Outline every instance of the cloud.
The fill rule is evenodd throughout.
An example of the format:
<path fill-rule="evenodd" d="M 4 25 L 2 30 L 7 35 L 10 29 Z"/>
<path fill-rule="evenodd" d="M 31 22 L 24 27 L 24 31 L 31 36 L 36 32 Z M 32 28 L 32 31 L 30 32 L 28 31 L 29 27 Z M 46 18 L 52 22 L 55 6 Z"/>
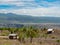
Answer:
<path fill-rule="evenodd" d="M 17 7 L 15 9 L 17 8 L 18 10 L 19 8 L 39 8 L 39 7 L 46 7 L 47 8 L 47 7 L 51 7 L 51 6 L 59 6 L 59 1 L 49 2 L 47 0 L 0 0 L 0 5 L 7 5 L 8 8 L 8 5 L 13 7 L 12 7 L 9 8 Z M 52 0 L 51 1 L 52 1 Z M 13 5 L 13 6 L 12 5 Z"/>
<path fill-rule="evenodd" d="M 60 16 L 60 12 L 59 14 L 60 10 L 60 1 L 56 0 L 55 1 L 53 0 L 54 1 L 50 0 L 49 1 L 47 0 L 0 0 L 0 13 L 13 13 L 21 15 L 25 15 L 38 16 L 53 16 L 57 17 Z"/>
<path fill-rule="evenodd" d="M 60 18 L 60 8 L 58 7 L 52 7 L 48 8 L 41 8 L 29 9 L 19 9 L 13 10 L 15 9 L 11 10 L 1 10 L 0 12 L 3 13 L 14 13 L 20 15 L 24 15 L 37 16 L 51 16 L 58 17 L 59 16 Z"/>
<path fill-rule="evenodd" d="M 10 0 L 6 1 L 8 0 L 2 1 L 4 0 L 0 1 L 0 5 L 8 5 L 6 6 L 11 5 L 9 6 L 14 5 L 16 5 L 14 6 L 18 8 L 16 9 L 21 8 L 30 8 L 33 7 L 31 8 L 35 7 L 33 8 L 37 7 L 38 7 L 38 6 L 35 1 L 36 0 Z"/>

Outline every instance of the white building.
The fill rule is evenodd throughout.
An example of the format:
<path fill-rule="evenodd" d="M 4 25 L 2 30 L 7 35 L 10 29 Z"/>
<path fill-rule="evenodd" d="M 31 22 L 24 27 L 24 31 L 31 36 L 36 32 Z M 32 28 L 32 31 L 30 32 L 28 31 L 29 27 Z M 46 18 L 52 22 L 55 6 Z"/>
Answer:
<path fill-rule="evenodd" d="M 17 34 L 9 34 L 9 39 L 17 39 Z"/>
<path fill-rule="evenodd" d="M 49 29 L 48 28 L 47 33 L 50 34 L 55 31 L 53 29 Z"/>
<path fill-rule="evenodd" d="M 49 29 L 46 31 L 53 31 L 53 29 Z"/>

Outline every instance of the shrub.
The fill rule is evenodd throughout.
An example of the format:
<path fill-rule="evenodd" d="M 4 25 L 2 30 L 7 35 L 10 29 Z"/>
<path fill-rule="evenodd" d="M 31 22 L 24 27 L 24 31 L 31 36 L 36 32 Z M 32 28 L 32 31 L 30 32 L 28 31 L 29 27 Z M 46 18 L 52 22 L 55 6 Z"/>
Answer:
<path fill-rule="evenodd" d="M 53 36 L 54 37 L 50 37 L 53 39 L 57 38 Z"/>
<path fill-rule="evenodd" d="M 60 40 L 56 40 L 56 42 L 60 43 Z"/>

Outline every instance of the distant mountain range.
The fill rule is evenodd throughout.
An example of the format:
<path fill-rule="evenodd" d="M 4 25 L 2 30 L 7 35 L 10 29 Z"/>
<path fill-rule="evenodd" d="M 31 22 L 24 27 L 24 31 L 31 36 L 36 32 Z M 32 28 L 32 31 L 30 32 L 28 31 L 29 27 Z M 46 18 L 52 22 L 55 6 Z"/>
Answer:
<path fill-rule="evenodd" d="M 11 13 L 3 14 L 5 13 L 0 13 L 0 23 L 18 23 L 16 24 L 21 23 L 60 23 L 60 17 L 36 17 L 24 15 L 19 15 Z"/>

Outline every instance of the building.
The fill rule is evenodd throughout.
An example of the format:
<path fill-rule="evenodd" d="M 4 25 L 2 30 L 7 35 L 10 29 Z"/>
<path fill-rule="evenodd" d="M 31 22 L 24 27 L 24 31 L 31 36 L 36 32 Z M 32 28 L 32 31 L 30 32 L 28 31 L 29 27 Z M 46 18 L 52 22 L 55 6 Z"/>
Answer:
<path fill-rule="evenodd" d="M 54 30 L 52 29 L 48 29 L 47 32 L 47 34 L 50 34 L 54 32 Z"/>
<path fill-rule="evenodd" d="M 17 39 L 17 34 L 9 34 L 9 39 Z"/>

